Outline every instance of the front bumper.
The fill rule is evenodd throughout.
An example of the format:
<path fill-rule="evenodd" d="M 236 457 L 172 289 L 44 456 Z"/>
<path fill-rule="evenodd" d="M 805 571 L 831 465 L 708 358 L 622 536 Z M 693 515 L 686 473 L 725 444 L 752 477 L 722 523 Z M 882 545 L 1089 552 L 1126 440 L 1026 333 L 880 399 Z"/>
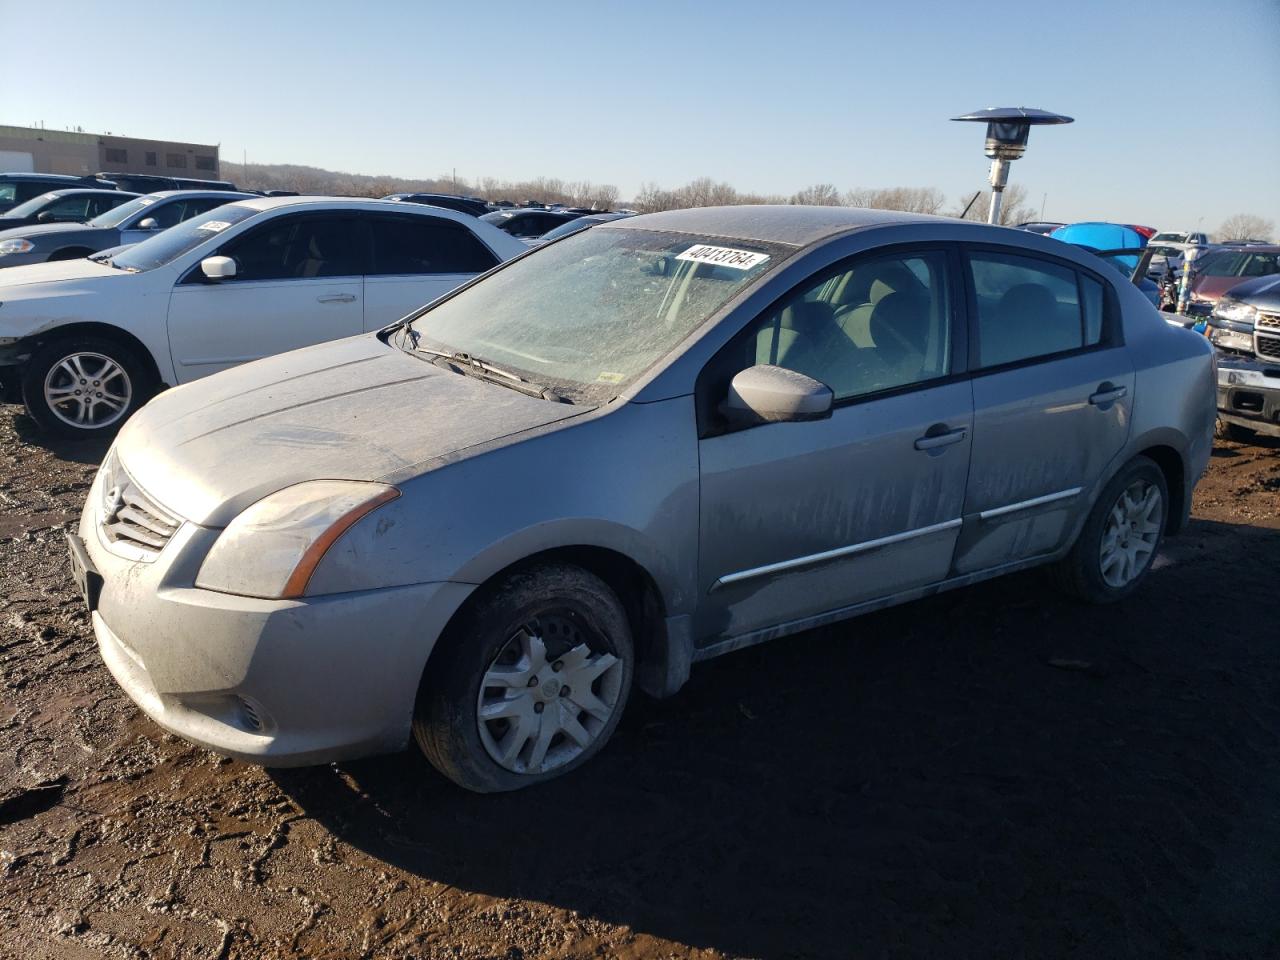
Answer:
<path fill-rule="evenodd" d="M 100 495 L 96 481 L 78 531 L 90 561 L 101 578 L 91 621 L 103 661 L 122 688 L 151 719 L 170 732 L 222 754 L 269 766 L 292 766 L 326 762 L 401 749 L 408 741 L 419 680 L 436 639 L 473 587 L 454 583 L 422 584 L 288 601 L 247 598 L 194 588 L 195 573 L 219 531 L 184 523 L 152 563 L 127 559 L 108 550 L 95 519 Z"/>
<path fill-rule="evenodd" d="M 1280 363 L 1267 363 L 1243 356 L 1220 352 L 1218 358 L 1217 404 L 1220 419 L 1270 435 L 1280 436 Z"/>

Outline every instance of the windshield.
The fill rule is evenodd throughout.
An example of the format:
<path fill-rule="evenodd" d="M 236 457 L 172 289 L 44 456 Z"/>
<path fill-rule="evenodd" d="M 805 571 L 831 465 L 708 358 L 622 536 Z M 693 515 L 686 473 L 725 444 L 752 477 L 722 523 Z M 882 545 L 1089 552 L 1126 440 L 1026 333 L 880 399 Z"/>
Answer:
<path fill-rule="evenodd" d="M 110 228 L 117 227 L 130 217 L 157 202 L 158 198 L 153 196 L 141 196 L 129 202 L 101 214 L 97 217 L 89 221 L 89 225 L 96 228 Z"/>
<path fill-rule="evenodd" d="M 1157 234 L 1150 239 L 1152 243 L 1163 241 L 1175 243 L 1183 243 L 1187 242 L 1187 234 L 1179 233 L 1166 232 Z"/>
<path fill-rule="evenodd" d="M 38 196 L 14 207 L 5 213 L 5 217 L 24 217 L 36 214 L 57 197 L 56 193 L 47 193 Z"/>
<path fill-rule="evenodd" d="M 542 235 L 542 239 L 548 241 L 556 240 L 596 225 L 603 222 L 590 217 L 582 217 L 566 222 Z"/>
<path fill-rule="evenodd" d="M 470 355 L 512 371 L 571 397 L 598 400 L 612 397 L 677 345 L 726 302 L 790 254 L 792 248 L 752 241 L 708 239 L 682 234 L 600 227 L 583 232 L 521 259 L 420 315 L 412 324 L 422 347 Z"/>
<path fill-rule="evenodd" d="M 256 209 L 236 204 L 227 204 L 182 222 L 130 247 L 111 259 L 114 264 L 122 268 L 145 271 L 164 265 L 185 254 L 218 235 L 222 231 L 259 213 Z"/>
<path fill-rule="evenodd" d="M 480 216 L 479 219 L 486 222 L 494 224 L 499 224 L 513 215 L 510 211 L 496 211 Z"/>

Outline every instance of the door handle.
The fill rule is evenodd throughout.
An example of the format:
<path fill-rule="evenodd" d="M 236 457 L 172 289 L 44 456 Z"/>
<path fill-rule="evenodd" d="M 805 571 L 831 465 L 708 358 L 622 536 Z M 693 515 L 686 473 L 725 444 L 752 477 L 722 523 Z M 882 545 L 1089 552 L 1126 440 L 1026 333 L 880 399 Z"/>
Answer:
<path fill-rule="evenodd" d="M 1089 397 L 1089 404 L 1097 406 L 1103 406 L 1123 398 L 1127 395 L 1127 388 L 1123 386 L 1115 386 L 1108 382 L 1100 385 L 1097 391 Z"/>
<path fill-rule="evenodd" d="M 356 296 L 352 294 L 324 294 L 316 297 L 317 301 L 321 303 L 349 303 L 355 301 Z"/>
<path fill-rule="evenodd" d="M 967 433 L 966 428 L 959 428 L 943 433 L 929 434 L 914 441 L 915 450 L 931 450 L 963 441 Z"/>

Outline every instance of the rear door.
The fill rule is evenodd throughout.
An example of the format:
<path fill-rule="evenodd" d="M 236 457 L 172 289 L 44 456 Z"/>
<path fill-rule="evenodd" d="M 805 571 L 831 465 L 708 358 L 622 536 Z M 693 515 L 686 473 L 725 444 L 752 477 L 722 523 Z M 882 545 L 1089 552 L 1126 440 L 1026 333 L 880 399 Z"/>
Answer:
<path fill-rule="evenodd" d="M 1118 301 L 1103 279 L 1066 261 L 1000 248 L 981 248 L 966 250 L 974 408 L 973 447 L 964 511 L 966 520 L 957 549 L 955 573 L 964 574 L 1050 553 L 1063 545 L 1076 520 L 1090 506 L 1086 493 L 1123 447 L 1128 437 L 1135 379 L 1134 368 L 1122 341 Z"/>
<path fill-rule="evenodd" d="M 464 225 L 443 217 L 408 214 L 362 214 L 369 225 L 372 241 L 372 256 L 365 280 L 364 330 L 379 329 L 443 295 L 476 275 L 496 265 L 500 259 Z"/>
<path fill-rule="evenodd" d="M 353 216 L 329 214 L 285 214 L 229 240 L 217 253 L 236 261 L 236 277 L 214 283 L 205 279 L 197 263 L 176 286 L 170 301 L 168 324 L 171 354 L 179 382 L 186 382 L 253 359 L 360 333 L 364 330 L 363 275 L 366 268 L 368 243 L 365 224 Z"/>

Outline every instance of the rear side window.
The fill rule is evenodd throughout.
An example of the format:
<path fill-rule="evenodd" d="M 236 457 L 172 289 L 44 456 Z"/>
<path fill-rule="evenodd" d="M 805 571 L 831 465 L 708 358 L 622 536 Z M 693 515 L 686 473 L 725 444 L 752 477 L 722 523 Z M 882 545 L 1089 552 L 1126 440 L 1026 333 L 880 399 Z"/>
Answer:
<path fill-rule="evenodd" d="M 473 274 L 488 270 L 498 262 L 496 256 L 478 240 L 472 232 L 459 224 L 433 217 L 416 216 L 412 217 L 376 218 L 371 221 L 373 244 L 373 261 L 369 275 Z"/>
<path fill-rule="evenodd" d="M 364 272 L 363 231 L 354 219 L 323 217 L 282 217 L 267 224 L 219 252 L 232 258 L 237 266 L 235 281 L 249 281 L 359 276 Z"/>
<path fill-rule="evenodd" d="M 1104 297 L 1101 284 L 1065 266 L 1034 258 L 991 252 L 970 253 L 968 259 L 975 299 L 978 367 L 990 367 L 1052 355 L 1097 343 L 1101 340 Z"/>

